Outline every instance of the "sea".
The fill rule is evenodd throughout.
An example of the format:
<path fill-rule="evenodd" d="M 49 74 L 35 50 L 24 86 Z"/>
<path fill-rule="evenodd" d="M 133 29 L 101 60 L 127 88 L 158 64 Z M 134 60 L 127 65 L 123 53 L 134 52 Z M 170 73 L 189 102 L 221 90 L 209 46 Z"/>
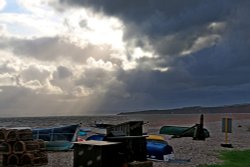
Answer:
<path fill-rule="evenodd" d="M 140 114 L 138 115 L 105 115 L 83 116 L 60 116 L 38 117 L 0 117 L 0 127 L 12 128 L 15 127 L 28 127 L 35 128 L 52 127 L 65 125 L 76 124 L 81 124 L 82 127 L 90 127 L 98 123 L 116 124 L 123 123 L 129 121 L 143 121 L 145 126 L 157 128 L 164 125 L 187 124 L 199 123 L 199 115 L 195 114 L 187 114 L 189 115 L 181 114 Z"/>

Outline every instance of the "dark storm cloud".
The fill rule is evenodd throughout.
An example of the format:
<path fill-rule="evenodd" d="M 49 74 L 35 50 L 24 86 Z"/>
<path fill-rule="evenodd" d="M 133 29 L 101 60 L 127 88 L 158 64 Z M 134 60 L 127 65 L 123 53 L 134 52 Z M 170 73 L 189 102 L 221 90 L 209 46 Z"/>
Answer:
<path fill-rule="evenodd" d="M 148 1 L 140 0 L 134 1 L 130 0 L 126 1 L 120 0 L 115 1 L 113 0 L 100 0 L 96 1 L 88 0 L 58 0 L 63 5 L 77 7 L 86 7 L 98 12 L 111 16 L 117 17 L 123 21 L 125 25 L 125 32 L 124 39 L 127 43 L 127 47 L 132 47 L 139 46 L 145 49 L 144 47 L 145 43 L 145 38 L 153 47 L 155 52 L 159 54 L 161 58 L 168 59 L 169 56 L 175 56 L 179 54 L 183 51 L 191 48 L 194 43 L 200 36 L 210 35 L 214 34 L 206 27 L 213 22 L 229 22 L 232 18 L 235 20 L 234 16 L 241 6 L 248 5 L 246 1 L 217 0 L 213 1 L 206 0 L 202 1 L 196 0 L 187 1 L 165 0 L 146 0 Z M 134 44 L 130 44 L 132 40 Z"/>
<path fill-rule="evenodd" d="M 248 9 L 250 2 L 244 3 L 240 6 L 238 8 L 230 18 L 227 23 L 228 27 L 224 33 L 222 41 L 212 47 L 202 50 L 193 54 L 192 56 L 181 59 L 181 63 L 191 74 L 200 86 L 213 85 L 235 86 L 239 86 L 250 83 L 250 80 L 248 76 L 250 69 L 249 65 L 250 61 L 249 50 L 250 52 L 250 37 L 246 34 L 249 34 L 250 24 L 247 20 L 247 17 L 250 13 Z"/>
<path fill-rule="evenodd" d="M 176 32 L 179 30 L 187 29 L 191 27 L 196 27 L 205 23 L 213 21 L 220 21 L 224 19 L 230 13 L 230 9 L 237 8 L 239 2 L 235 2 L 223 0 L 218 0 L 212 1 L 206 0 L 202 1 L 196 0 L 185 1 L 175 0 L 146 0 L 139 0 L 135 1 L 131 0 L 126 1 L 120 0 L 115 1 L 113 0 L 100 0 L 96 1 L 88 0 L 60 0 L 60 3 L 64 5 L 71 5 L 77 7 L 81 6 L 91 8 L 95 11 L 102 12 L 108 15 L 117 17 L 124 21 L 128 26 L 131 24 L 139 31 L 143 33 L 152 34 L 166 35 L 166 33 Z"/>
<path fill-rule="evenodd" d="M 112 94 L 107 94 L 107 98 L 106 105 L 115 106 L 140 106 L 144 104 L 155 106 L 168 106 L 196 104 L 213 105 L 240 102 L 250 102 L 249 89 L 250 80 L 248 76 L 250 71 L 250 23 L 248 18 L 250 14 L 249 8 L 250 2 L 245 0 L 236 1 L 230 0 L 206 0 L 202 1 L 198 0 L 185 1 L 169 0 L 139 0 L 135 1 L 129 0 L 125 1 L 121 0 L 100 0 L 96 1 L 90 0 L 59 0 L 62 5 L 77 7 L 85 7 L 109 16 L 113 16 L 119 18 L 125 26 L 124 39 L 129 50 L 134 47 L 138 46 L 147 51 L 147 42 L 152 48 L 154 53 L 159 56 L 156 58 L 142 58 L 137 60 L 138 65 L 136 69 L 128 71 L 120 71 L 117 75 L 118 80 L 124 83 L 125 90 L 130 94 L 130 98 L 114 98 Z M 156 71 L 142 68 L 147 63 L 162 67 L 167 67 L 170 69 L 165 72 Z M 215 29 L 217 28 L 210 25 L 223 24 L 223 28 Z M 107 101 L 113 98 L 114 100 L 112 103 Z M 186 51 L 190 51 L 183 55 L 181 54 Z"/>

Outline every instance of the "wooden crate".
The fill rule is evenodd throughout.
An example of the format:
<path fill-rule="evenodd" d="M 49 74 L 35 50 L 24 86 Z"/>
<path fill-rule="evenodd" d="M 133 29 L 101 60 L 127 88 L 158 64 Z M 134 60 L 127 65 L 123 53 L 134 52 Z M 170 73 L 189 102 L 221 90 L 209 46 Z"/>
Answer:
<path fill-rule="evenodd" d="M 142 136 L 121 136 L 117 137 L 107 137 L 106 139 L 107 141 L 116 142 L 120 142 L 122 146 L 121 152 L 125 155 L 126 159 L 128 162 L 137 161 L 145 161 L 146 159 L 147 154 L 146 145 L 146 137 Z"/>
<path fill-rule="evenodd" d="M 121 132 L 126 136 L 139 136 L 143 135 L 143 121 L 131 121 L 127 122 L 116 125 L 108 127 L 107 128 L 107 136 L 115 136 L 111 133 L 113 132 L 117 132 L 117 131 Z"/>
<path fill-rule="evenodd" d="M 93 167 L 117 167 L 121 166 L 122 163 L 119 157 L 120 145 L 121 144 L 116 142 L 96 141 L 86 141 L 84 142 L 75 142 L 74 157 L 74 167 L 80 167 L 78 166 L 88 167 L 86 166 Z"/>

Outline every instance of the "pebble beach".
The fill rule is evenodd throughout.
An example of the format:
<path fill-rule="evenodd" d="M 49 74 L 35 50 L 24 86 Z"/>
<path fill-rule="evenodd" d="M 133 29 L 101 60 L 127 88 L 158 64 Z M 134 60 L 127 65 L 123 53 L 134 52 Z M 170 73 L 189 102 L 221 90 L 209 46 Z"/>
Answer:
<path fill-rule="evenodd" d="M 173 147 L 174 151 L 175 159 L 181 161 L 171 162 L 163 162 L 153 161 L 153 167 L 197 167 L 203 164 L 210 164 L 221 163 L 222 161 L 218 159 L 219 152 L 223 150 L 239 150 L 250 149 L 250 144 L 249 140 L 250 136 L 250 114 L 205 114 L 205 123 L 204 127 L 210 132 L 210 137 L 203 141 L 194 140 L 190 137 L 175 138 L 171 138 L 171 136 L 163 135 L 170 145 Z M 142 120 L 147 123 L 144 128 L 149 134 L 158 134 L 161 126 L 168 125 L 191 126 L 199 122 L 199 115 L 176 115 L 151 115 L 123 116 L 117 116 L 78 118 L 78 117 L 58 119 L 54 118 L 33 119 L 27 118 L 1 118 L 0 126 L 5 127 L 16 127 L 20 126 L 33 127 L 39 127 L 53 126 L 63 124 L 69 124 L 81 122 L 84 127 L 89 125 L 93 121 L 105 121 L 109 123 L 118 123 L 133 120 Z M 59 152 L 48 152 L 49 163 L 43 167 L 73 167 L 73 151 Z M 229 117 L 233 119 L 233 124 L 232 128 L 233 132 L 229 134 L 229 143 L 233 145 L 233 148 L 227 148 L 221 147 L 221 143 L 225 143 L 225 134 L 221 130 L 221 119 L 225 117 Z M 184 162 L 181 160 L 191 160 L 188 162 Z M 85 118 L 87 120 L 83 122 Z"/>

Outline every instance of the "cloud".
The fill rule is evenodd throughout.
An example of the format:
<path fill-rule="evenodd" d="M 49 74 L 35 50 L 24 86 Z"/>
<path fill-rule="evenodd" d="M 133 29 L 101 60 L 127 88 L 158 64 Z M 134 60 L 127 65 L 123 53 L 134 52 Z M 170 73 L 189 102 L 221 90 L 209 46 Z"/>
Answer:
<path fill-rule="evenodd" d="M 37 94 L 31 89 L 26 88 L 22 87 L 15 87 L 8 86 L 4 87 L 1 87 L 2 90 L 0 98 L 1 112 L 1 116 L 15 117 L 20 116 L 38 116 L 59 115 L 65 115 L 70 114 L 71 106 L 62 102 L 59 102 L 55 99 L 59 99 L 57 95 L 50 95 L 46 94 L 46 95 Z"/>
<path fill-rule="evenodd" d="M 196 52 L 202 49 L 211 47 L 212 46 L 217 44 L 220 39 L 220 36 L 218 35 L 207 35 L 209 36 L 200 37 L 197 39 L 195 41 L 191 47 L 190 50 L 186 50 L 182 51 L 181 55 L 188 55 L 192 53 Z"/>
<path fill-rule="evenodd" d="M 8 29 L 8 31 L 12 36 L 25 37 L 40 36 L 38 37 L 45 36 L 54 36 L 60 33 L 60 31 L 63 31 L 62 27 L 59 21 L 61 20 L 52 20 L 53 18 L 48 17 L 44 17 L 37 15 L 33 14 L 21 13 L 1 13 L 0 16 L 0 22 L 5 25 Z"/>
<path fill-rule="evenodd" d="M 16 78 L 10 74 L 6 73 L 5 74 L 1 74 L 0 77 L 0 86 L 11 85 L 16 85 L 16 81 L 15 83 L 16 79 Z"/>
<path fill-rule="evenodd" d="M 89 63 L 91 62 L 89 58 L 91 57 L 97 60 L 109 61 L 116 64 L 121 65 L 123 61 L 121 57 L 115 55 L 118 53 L 117 50 L 112 49 L 110 45 L 95 45 L 90 43 L 85 46 L 78 46 L 80 45 L 71 41 L 67 37 L 61 36 L 54 36 L 56 37 L 51 37 L 27 38 L 4 37 L 0 39 L 0 49 L 7 50 L 11 50 L 12 52 L 20 57 L 28 57 L 44 61 L 56 61 L 64 59 L 64 61 L 70 60 L 75 62 L 73 63 L 85 63 L 89 59 Z"/>
<path fill-rule="evenodd" d="M 4 36 L 7 32 L 6 31 L 6 26 L 4 24 L 0 24 L 0 36 Z"/>
<path fill-rule="evenodd" d="M 64 41 L 58 37 L 45 37 L 41 38 L 28 39 L 8 38 L 4 38 L 0 40 L 0 48 L 5 49 L 9 49 L 13 51 L 13 53 L 22 56 L 35 58 L 39 60 L 55 60 L 59 57 L 69 57 L 80 56 L 81 54 L 82 49 L 74 45 L 75 44 L 68 43 Z"/>
<path fill-rule="evenodd" d="M 206 1 L 206 3 L 194 0 L 187 2 L 183 2 L 170 0 L 166 1 L 162 0 L 154 1 L 151 0 L 146 2 L 141 0 L 135 2 L 130 0 L 125 2 L 121 0 L 114 2 L 110 0 L 99 1 L 81 0 L 66 0 L 62 1 L 58 1 L 63 5 L 76 7 L 80 6 L 90 8 L 96 11 L 105 13 L 106 15 L 118 17 L 127 24 L 132 22 L 136 29 L 142 30 L 156 34 L 160 34 L 168 32 L 175 32 L 179 30 L 183 29 L 183 27 L 187 28 L 199 25 L 211 21 L 219 20 L 223 18 L 227 12 L 228 8 L 233 5 L 227 1 Z M 203 15 L 196 14 L 201 12 Z M 194 10 L 189 10 L 191 8 Z M 138 26 L 140 24 L 141 28 Z"/>
<path fill-rule="evenodd" d="M 58 66 L 57 69 L 57 71 L 55 72 L 53 76 L 54 76 L 54 78 L 64 79 L 65 78 L 71 77 L 73 74 L 70 69 L 64 66 Z"/>
<path fill-rule="evenodd" d="M 66 0 L 60 1 L 62 5 L 73 8 L 84 7 L 111 17 L 116 17 L 120 19 L 125 26 L 123 40 L 125 41 L 128 53 L 126 56 L 128 60 L 133 60 L 132 70 L 118 74 L 118 80 L 122 82 L 130 97 L 136 96 L 139 104 L 140 99 L 145 99 L 144 104 L 148 104 L 146 99 L 156 99 L 160 102 L 162 98 L 171 101 L 165 105 L 181 104 L 185 105 L 192 104 L 215 104 L 230 101 L 226 96 L 232 92 L 231 89 L 236 91 L 235 87 L 243 88 L 245 84 L 249 83 L 247 75 L 249 72 L 249 57 L 247 54 L 249 51 L 249 37 L 245 34 L 249 34 L 249 25 L 247 21 L 249 2 L 247 1 L 236 2 L 230 1 L 206 1 L 206 3 L 194 0 L 189 2 L 171 1 L 119 1 L 114 2 L 109 0 L 99 1 L 90 1 L 86 0 L 82 1 L 75 0 L 71 1 Z M 155 56 L 149 57 L 145 56 L 139 57 L 144 53 L 134 54 L 137 48 L 150 53 Z M 249 101 L 249 98 L 240 98 L 241 90 L 235 98 L 235 100 Z M 210 103 L 210 98 L 218 100 Z M 168 69 L 162 71 L 156 69 Z M 204 100 L 198 98 L 204 96 Z M 159 106 L 164 105 L 163 101 Z M 136 105 L 132 102 L 131 106 Z M 116 103 L 121 105 L 122 99 L 120 103 Z"/>
<path fill-rule="evenodd" d="M 0 12 L 3 8 L 4 10 L 5 4 L 6 6 L 6 1 L 4 0 L 0 0 Z"/>
<path fill-rule="evenodd" d="M 90 1 L 86 0 L 82 1 L 75 0 L 71 1 L 65 0 L 63 1 L 57 1 L 56 6 L 60 5 L 70 9 L 82 7 L 86 9 L 86 8 L 107 16 L 117 18 L 121 21 L 124 26 L 124 32 L 123 39 L 125 42 L 127 51 L 126 58 L 129 62 L 124 67 L 129 69 L 137 67 L 140 61 L 145 61 L 145 54 L 140 53 L 141 58 L 135 56 L 139 54 L 133 54 L 138 48 L 153 55 L 156 55 L 159 63 L 165 61 L 165 64 L 150 64 L 153 62 L 149 59 L 148 64 L 153 65 L 152 69 L 163 68 L 168 68 L 167 64 L 171 63 L 173 57 L 184 55 L 188 55 L 199 50 L 211 47 L 220 41 L 222 35 L 223 35 L 226 24 L 233 15 L 235 10 L 245 2 L 234 4 L 228 1 L 207 1 L 207 3 L 202 3 L 196 0 L 188 2 L 168 1 L 146 1 L 148 2 L 140 1 L 128 1 L 124 2 L 119 0 L 115 2 L 109 0 L 99 1 Z"/>
<path fill-rule="evenodd" d="M 249 85 L 250 59 L 248 55 L 250 46 L 249 37 L 250 24 L 246 21 L 249 16 L 249 2 L 245 0 L 239 1 L 227 0 L 203 1 L 193 0 L 189 1 L 163 0 L 136 1 L 106 0 L 99 1 L 85 0 L 41 0 L 33 2 L 26 0 L 17 3 L 22 10 L 21 14 L 17 12 L 0 13 L 0 101 L 6 114 L 12 109 L 23 114 L 24 110 L 31 113 L 36 109 L 46 104 L 46 114 L 51 114 L 52 109 L 55 115 L 104 112 L 115 113 L 120 111 L 161 108 L 168 108 L 195 105 L 217 105 L 230 103 L 249 102 Z M 15 105 L 6 104 L 7 99 L 12 99 Z M 26 105 L 32 100 L 32 106 Z"/>

